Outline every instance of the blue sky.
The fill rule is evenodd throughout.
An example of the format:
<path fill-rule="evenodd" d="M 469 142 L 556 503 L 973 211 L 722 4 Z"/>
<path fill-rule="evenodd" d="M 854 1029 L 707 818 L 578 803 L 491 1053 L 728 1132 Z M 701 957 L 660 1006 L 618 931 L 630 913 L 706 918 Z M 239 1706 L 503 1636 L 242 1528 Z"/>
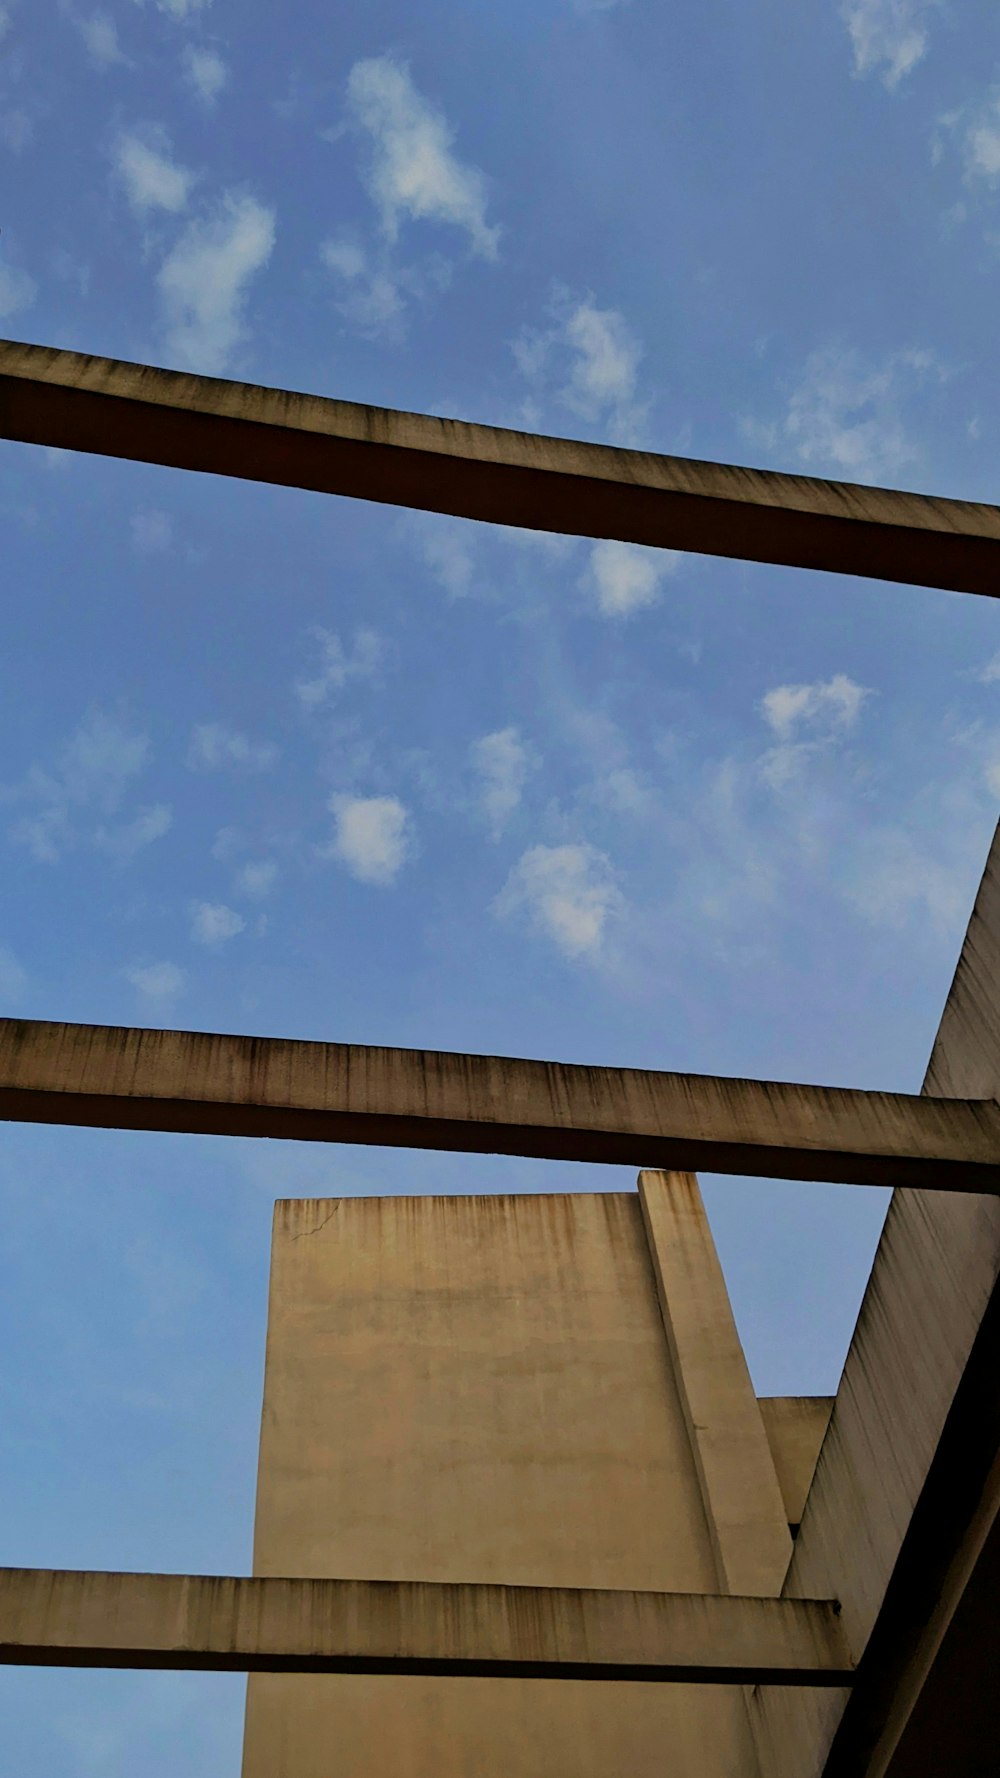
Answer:
<path fill-rule="evenodd" d="M 1000 628 L 988 600 L 513 532 L 8 444 L 0 493 L 6 606 L 0 661 L 0 999 L 26 1016 L 296 1035 L 917 1090 L 996 818 L 1000 773 Z M 995 328 L 1000 246 L 1000 20 L 985 0 L 692 4 L 371 0 L 355 9 L 196 0 L 0 4 L 0 326 L 7 336 L 473 420 L 994 501 L 998 427 Z M 249 1567 L 271 1205 L 278 1195 L 630 1186 L 632 1174 L 513 1161 L 10 1127 L 2 1142 L 3 1554 L 6 1563 L 241 1572 Z M 833 1391 L 885 1207 L 873 1191 L 707 1180 L 704 1186 L 758 1390 Z M 241 1680 L 19 1673 L 1 1676 L 0 1769 L 67 1778 L 238 1772 Z"/>

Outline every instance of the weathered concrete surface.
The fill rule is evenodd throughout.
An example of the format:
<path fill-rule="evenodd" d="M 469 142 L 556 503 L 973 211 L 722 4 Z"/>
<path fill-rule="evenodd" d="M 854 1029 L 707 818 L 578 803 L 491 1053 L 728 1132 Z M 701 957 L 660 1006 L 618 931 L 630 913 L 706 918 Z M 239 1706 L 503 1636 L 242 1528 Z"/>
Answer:
<path fill-rule="evenodd" d="M 716 1561 L 719 1590 L 731 1593 L 769 1597 L 780 1593 L 791 1553 L 791 1540 L 775 1467 L 735 1323 L 697 1180 L 691 1175 L 646 1170 L 639 1174 L 639 1198 L 654 1266 L 662 1318 L 700 1484 Z"/>
<path fill-rule="evenodd" d="M 851 1668 L 833 1604 L 625 1592 L 361 1581 L 245 1578 L 13 1569 L 0 1569 L 0 1664 L 157 1668 L 208 1670 L 506 1677 L 535 1676 L 717 1684 L 745 1678 L 823 1685 L 841 1682 Z"/>
<path fill-rule="evenodd" d="M 758 1406 L 771 1452 L 789 1524 L 797 1526 L 801 1519 L 833 1408 L 833 1397 L 766 1397 L 758 1399 Z"/>
<path fill-rule="evenodd" d="M 532 529 L 597 537 L 995 595 L 1000 587 L 1000 510 L 991 506 L 599 446 L 376 408 L 10 342 L 0 343 L 0 437 L 351 496 Z"/>
<path fill-rule="evenodd" d="M 545 1196 L 365 1199 L 278 1204 L 275 1221 L 254 1560 L 257 1574 L 302 1573 L 714 1593 L 717 1585 L 711 1538 L 664 1331 L 639 1200 L 633 1193 Z M 361 1778 L 392 1769 L 412 1778 L 466 1778 L 470 1772 L 529 1778 L 573 1773 L 573 1778 L 660 1778 L 667 1749 L 672 1778 L 757 1777 L 742 1689 L 475 1680 L 295 1679 L 267 1676 L 249 1682 L 245 1778 Z"/>
<path fill-rule="evenodd" d="M 871 1642 L 893 1588 L 900 1589 L 908 1607 L 895 1613 L 894 1638 L 920 1636 L 920 1610 L 933 1614 L 934 1596 L 922 1598 L 918 1577 L 929 1575 L 964 1538 L 969 1501 L 984 1484 L 966 1460 L 976 1421 L 997 1413 L 1000 1372 L 1000 1206 L 994 1198 L 905 1189 L 893 1197 L 803 1518 L 785 1589 L 787 1596 L 806 1596 L 818 1590 L 841 1599 L 848 1642 L 859 1662 Z M 925 1092 L 936 1094 L 1000 1092 L 1000 840 L 995 837 L 925 1079 Z M 796 1700 L 779 1689 L 760 1692 L 753 1707 L 762 1763 L 774 1778 L 814 1778 L 822 1772 L 848 1700 L 833 1693 Z M 976 1400 L 963 1407 L 953 1452 L 946 1437 L 967 1366 L 975 1360 L 978 1371 Z M 940 1509 L 923 1515 L 919 1507 L 937 1464 Z M 988 1348 L 976 1357 L 981 1332 Z"/>
<path fill-rule="evenodd" d="M 883 1185 L 905 1180 L 948 1190 L 1000 1191 L 1000 1110 L 992 1099 L 968 1101 L 491 1057 L 208 1034 L 86 1026 L 0 1019 L 0 1117 L 30 1121 L 408 1146 L 641 1165 Z"/>

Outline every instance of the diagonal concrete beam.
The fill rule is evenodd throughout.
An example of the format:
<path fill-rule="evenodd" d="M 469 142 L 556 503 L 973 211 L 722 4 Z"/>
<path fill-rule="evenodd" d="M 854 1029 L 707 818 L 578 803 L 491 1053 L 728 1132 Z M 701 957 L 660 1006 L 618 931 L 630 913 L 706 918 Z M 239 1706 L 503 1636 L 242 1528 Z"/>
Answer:
<path fill-rule="evenodd" d="M 0 341 L 0 437 L 319 491 L 514 526 L 993 595 L 1000 591 L 1000 509 L 993 506 L 569 441 L 191 375 L 28 344 Z"/>
<path fill-rule="evenodd" d="M 826 1686 L 849 1684 L 852 1670 L 833 1602 L 435 1583 L 217 1577 L 7 1569 L 0 1570 L 0 1664 L 315 1673 L 346 1672 Z"/>
<path fill-rule="evenodd" d="M 300 1139 L 526 1156 L 851 1183 L 921 1185 L 943 1191 L 1000 1193 L 1000 1108 L 994 1100 L 956 1100 L 504 1058 L 196 1033 L 76 1025 L 0 1019 L 0 1118 L 30 1122 Z"/>

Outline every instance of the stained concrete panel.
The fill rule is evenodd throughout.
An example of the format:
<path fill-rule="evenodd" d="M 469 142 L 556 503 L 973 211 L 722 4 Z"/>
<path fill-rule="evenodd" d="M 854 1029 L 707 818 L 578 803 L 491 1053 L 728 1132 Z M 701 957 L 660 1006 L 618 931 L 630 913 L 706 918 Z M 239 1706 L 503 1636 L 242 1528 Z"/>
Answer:
<path fill-rule="evenodd" d="M 664 1332 L 639 1201 L 632 1193 L 549 1196 L 361 1199 L 283 1203 L 276 1208 L 255 1549 L 256 1574 L 450 1580 L 712 1592 L 717 1581 L 708 1525 Z M 509 1778 L 606 1778 L 670 1771 L 674 1778 L 755 1773 L 741 1689 L 570 1681 L 260 1675 L 249 1682 L 244 1778 L 425 1778 L 494 1773 Z"/>

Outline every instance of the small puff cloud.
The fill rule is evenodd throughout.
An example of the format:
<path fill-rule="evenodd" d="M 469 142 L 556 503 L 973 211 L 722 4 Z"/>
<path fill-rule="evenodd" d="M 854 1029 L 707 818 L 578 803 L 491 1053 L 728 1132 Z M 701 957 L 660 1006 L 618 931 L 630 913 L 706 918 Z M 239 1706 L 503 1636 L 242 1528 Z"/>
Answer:
<path fill-rule="evenodd" d="M 217 946 L 230 940 L 245 929 L 246 922 L 236 911 L 223 904 L 213 904 L 205 902 L 195 902 L 191 907 L 192 935 L 195 940 L 208 946 Z"/>
<path fill-rule="evenodd" d="M 229 72 L 227 65 L 217 51 L 188 44 L 184 54 L 185 79 L 197 98 L 208 107 L 212 105 L 228 82 Z"/>
<path fill-rule="evenodd" d="M 0 946 L 0 1007 L 8 1008 L 21 1000 L 27 987 L 28 979 L 27 974 L 12 951 L 4 946 Z"/>
<path fill-rule="evenodd" d="M 642 348 L 619 310 L 599 308 L 591 297 L 571 303 L 561 294 L 555 300 L 556 326 L 541 330 L 526 329 L 513 343 L 514 356 L 523 375 L 536 390 L 552 394 L 567 409 L 592 424 L 603 422 L 616 442 L 631 445 L 639 435 L 644 412 L 637 400 L 637 380 Z"/>
<path fill-rule="evenodd" d="M 525 852 L 510 874 L 492 909 L 501 918 L 524 911 L 535 929 L 552 940 L 567 958 L 595 958 L 600 952 L 609 921 L 621 914 L 624 904 L 609 858 L 587 843 L 554 847 L 539 845 Z"/>
<path fill-rule="evenodd" d="M 156 1005 L 166 1005 L 175 1000 L 185 987 L 186 979 L 184 972 L 173 963 L 167 961 L 142 966 L 137 966 L 125 972 L 126 978 L 145 1001 Z"/>
<path fill-rule="evenodd" d="M 842 0 L 841 14 L 849 34 L 853 51 L 855 74 L 861 78 L 877 72 L 888 90 L 893 90 L 925 56 L 928 44 L 927 22 L 938 0 Z"/>
<path fill-rule="evenodd" d="M 490 827 L 492 836 L 496 841 L 502 836 L 511 816 L 520 803 L 526 781 L 535 763 L 516 727 L 511 726 L 480 737 L 470 749 L 471 763 L 481 779 L 480 805 Z"/>
<path fill-rule="evenodd" d="M 941 367 L 930 352 L 909 349 L 872 362 L 850 347 L 830 346 L 810 355 L 789 398 L 786 414 L 776 425 L 745 424 L 747 436 L 773 450 L 790 450 L 806 468 L 864 483 L 889 481 L 919 455 L 903 416 L 909 398 L 934 378 L 941 379 Z"/>
<path fill-rule="evenodd" d="M 21 783 L 0 791 L 0 800 L 27 806 L 27 811 L 11 830 L 11 839 L 25 846 L 38 862 L 55 863 L 80 837 L 95 813 L 106 816 L 116 813 L 132 780 L 144 770 L 148 753 L 147 736 L 128 732 L 118 720 L 97 709 L 86 717 L 50 768 L 34 764 Z M 109 829 L 101 826 L 89 832 L 90 841 L 108 849 Z"/>
<path fill-rule="evenodd" d="M 166 551 L 172 539 L 172 525 L 168 515 L 159 510 L 152 509 L 136 512 L 130 522 L 132 546 L 139 555 L 151 555 Z"/>
<path fill-rule="evenodd" d="M 853 726 L 870 691 L 843 674 L 836 674 L 827 682 L 778 686 L 767 692 L 761 702 L 761 709 L 766 721 L 780 739 L 788 739 L 798 727 L 805 724 L 845 730 Z"/>
<path fill-rule="evenodd" d="M 300 702 L 308 709 L 314 709 L 327 701 L 351 680 L 371 678 L 378 673 L 384 656 L 383 643 L 377 632 L 366 627 L 355 631 L 353 645 L 349 651 L 345 649 L 337 634 L 319 625 L 311 633 L 319 644 L 320 658 L 316 674 L 309 679 L 297 682 L 295 690 Z"/>
<path fill-rule="evenodd" d="M 410 819 L 402 803 L 395 797 L 361 798 L 339 793 L 331 799 L 329 806 L 335 817 L 336 828 L 334 840 L 328 849 L 329 855 L 341 861 L 354 877 L 362 882 L 386 886 L 394 881 L 410 850 Z"/>
<path fill-rule="evenodd" d="M 115 20 L 107 13 L 98 13 L 86 18 L 77 18 L 75 22 L 91 60 L 96 66 L 105 69 L 118 64 L 124 64 L 128 61 L 119 44 Z"/>
<path fill-rule="evenodd" d="M 224 722 L 196 725 L 193 731 L 187 757 L 187 765 L 193 770 L 212 771 L 233 767 L 253 772 L 271 769 L 278 756 L 278 749 L 273 743 L 253 741 Z"/>
<path fill-rule="evenodd" d="M 369 191 L 379 210 L 384 234 L 395 241 L 402 218 L 451 224 L 464 231 L 474 252 L 487 259 L 497 258 L 499 229 L 486 223 L 486 184 L 481 171 L 460 161 L 452 151 L 453 132 L 444 118 L 415 88 L 407 65 L 388 54 L 359 61 L 351 70 L 348 81 L 348 102 L 353 121 L 368 133 L 373 151 L 368 176 Z"/>
<path fill-rule="evenodd" d="M 678 552 L 653 549 L 610 540 L 602 540 L 593 545 L 586 582 L 595 594 L 598 610 L 605 617 L 622 618 L 657 602 L 663 578 L 676 571 L 680 557 Z"/>
<path fill-rule="evenodd" d="M 141 132 L 123 133 L 116 142 L 113 153 L 114 164 L 130 205 L 141 217 L 158 208 L 175 214 L 186 208 L 195 175 L 172 159 L 169 142 L 165 132 L 156 128 Z"/>
<path fill-rule="evenodd" d="M 191 222 L 159 269 L 158 282 L 167 324 L 166 345 L 177 362 L 205 374 L 221 374 L 246 337 L 245 314 L 249 284 L 269 261 L 275 241 L 275 213 L 250 195 L 227 192 L 209 217 Z"/>
<path fill-rule="evenodd" d="M 34 280 L 21 268 L 9 265 L 0 260 L 0 320 L 4 320 L 33 303 L 37 294 L 37 286 Z"/>
<path fill-rule="evenodd" d="M 251 899 L 263 900 L 270 894 L 277 880 L 278 874 L 278 865 L 272 860 L 246 863 L 237 874 L 236 884 L 238 892 Z"/>

